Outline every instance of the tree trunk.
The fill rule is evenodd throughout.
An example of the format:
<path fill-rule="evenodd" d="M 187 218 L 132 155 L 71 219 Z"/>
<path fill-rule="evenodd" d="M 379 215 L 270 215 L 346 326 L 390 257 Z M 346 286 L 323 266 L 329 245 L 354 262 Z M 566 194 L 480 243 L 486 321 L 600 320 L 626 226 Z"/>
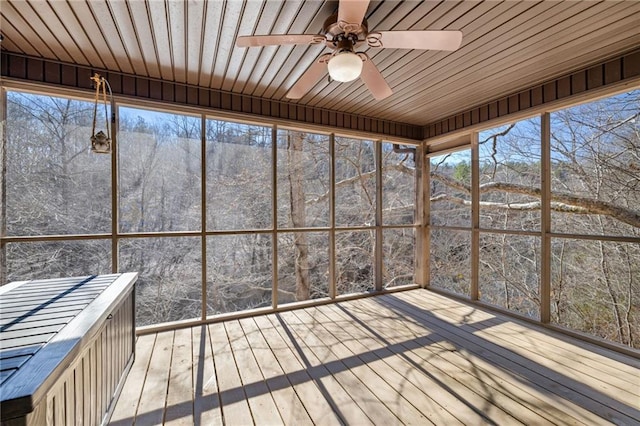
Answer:
<path fill-rule="evenodd" d="M 606 290 L 611 300 L 612 306 L 611 308 L 614 314 L 617 339 L 622 344 L 627 345 L 629 344 L 629 340 L 625 334 L 625 329 L 622 322 L 622 317 L 619 304 L 618 297 L 612 286 L 610 278 L 611 274 L 609 268 L 603 242 L 599 241 L 598 243 L 600 259 L 600 266 L 603 281 L 606 287 Z"/>
<path fill-rule="evenodd" d="M 288 160 L 290 191 L 290 196 L 291 218 L 293 228 L 298 228 L 305 227 L 306 220 L 304 182 L 303 151 L 303 145 L 304 137 L 302 133 L 296 132 L 289 132 L 288 139 Z M 296 300 L 301 301 L 310 299 L 309 267 L 309 258 L 307 234 L 303 232 L 294 233 L 295 266 L 296 286 Z"/>

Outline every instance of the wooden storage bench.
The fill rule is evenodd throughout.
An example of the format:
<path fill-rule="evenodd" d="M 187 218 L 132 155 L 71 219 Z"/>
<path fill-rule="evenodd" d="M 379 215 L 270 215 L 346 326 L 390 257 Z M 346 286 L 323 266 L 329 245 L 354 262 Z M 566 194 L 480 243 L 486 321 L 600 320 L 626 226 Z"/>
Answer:
<path fill-rule="evenodd" d="M 0 418 L 3 425 L 66 425 L 71 424 L 96 425 L 108 422 L 114 400 L 134 359 L 135 345 L 135 290 L 136 273 L 119 274 L 14 282 L 0 287 Z"/>

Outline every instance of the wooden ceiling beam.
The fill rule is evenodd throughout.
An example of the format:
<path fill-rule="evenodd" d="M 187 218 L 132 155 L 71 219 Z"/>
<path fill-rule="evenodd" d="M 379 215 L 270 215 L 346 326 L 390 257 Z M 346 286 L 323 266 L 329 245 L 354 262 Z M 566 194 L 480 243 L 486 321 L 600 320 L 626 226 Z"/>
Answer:
<path fill-rule="evenodd" d="M 283 122 L 300 127 L 313 127 L 334 128 L 336 133 L 352 134 L 373 139 L 384 139 L 394 142 L 418 144 L 424 139 L 422 126 L 386 120 L 281 101 L 157 79 L 69 64 L 5 52 L 1 54 L 1 74 L 2 78 L 90 91 L 94 90 L 90 78 L 96 71 L 108 80 L 115 96 L 138 100 L 150 101 L 196 108 L 210 111 L 213 115 L 217 111 L 241 115 L 246 119 L 265 120 L 269 122 Z"/>

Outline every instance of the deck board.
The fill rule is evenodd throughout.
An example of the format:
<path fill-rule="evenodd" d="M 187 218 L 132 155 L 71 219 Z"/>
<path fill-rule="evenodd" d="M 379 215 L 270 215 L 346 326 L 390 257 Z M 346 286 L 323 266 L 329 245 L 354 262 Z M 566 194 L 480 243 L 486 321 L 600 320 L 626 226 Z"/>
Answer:
<path fill-rule="evenodd" d="M 208 327 L 204 325 L 192 328 L 193 335 L 193 357 L 192 382 L 194 385 L 193 425 L 201 425 L 214 426 L 223 424 L 223 419 L 219 395 L 214 359 Z"/>
<path fill-rule="evenodd" d="M 215 362 L 215 366 L 217 377 L 223 415 L 223 419 L 226 424 L 250 424 L 252 421 L 252 414 L 247 396 L 245 393 L 228 337 L 223 323 L 218 323 L 209 325 Z"/>
<path fill-rule="evenodd" d="M 282 423 L 278 408 L 261 372 L 244 332 L 238 320 L 225 322 L 225 326 L 240 378 L 251 409 L 252 414 L 255 419 L 259 413 L 260 421 L 264 424 L 278 424 Z"/>
<path fill-rule="evenodd" d="M 601 389 L 607 393 L 615 394 L 632 406 L 638 406 L 638 395 L 640 391 L 640 361 L 585 342 L 580 342 L 557 333 L 552 337 L 547 330 L 528 329 L 512 321 L 504 321 L 494 318 L 491 327 L 478 328 L 475 334 L 485 336 L 489 339 L 518 353 L 524 357 L 530 356 L 537 363 L 553 369 L 564 370 L 571 376 L 579 375 L 581 382 Z M 439 311 L 448 320 L 460 320 L 460 314 L 467 315 L 460 310 L 461 306 L 457 307 L 450 305 L 446 309 Z M 411 299 L 427 309 L 434 309 L 433 298 L 430 302 L 422 294 L 419 299 Z M 486 317 L 486 312 L 476 311 L 472 317 L 482 315 Z M 618 362 L 619 358 L 625 362 Z M 470 308 L 466 307 L 468 313 Z"/>
<path fill-rule="evenodd" d="M 175 331 L 168 390 L 166 403 L 165 416 L 165 424 L 178 425 L 193 425 L 193 387 L 192 336 L 191 329 L 180 329 Z"/>
<path fill-rule="evenodd" d="M 166 401 L 168 390 L 172 352 L 175 332 L 171 331 L 166 333 L 159 333 L 156 338 L 150 360 L 147 366 L 147 370 L 141 397 L 136 414 L 136 421 L 141 424 L 163 424 L 166 417 Z"/>
<path fill-rule="evenodd" d="M 506 412 L 488 403 L 484 398 L 484 392 L 474 392 L 459 387 L 457 382 L 464 384 L 470 377 L 457 377 L 445 369 L 456 365 L 449 362 L 438 363 L 439 356 L 434 357 L 430 350 L 423 351 L 428 355 L 424 358 L 420 357 L 420 348 L 411 341 L 415 336 L 407 341 L 406 336 L 390 333 L 380 332 L 373 329 L 369 331 L 364 327 L 347 327 L 353 319 L 345 316 L 340 309 L 333 307 L 327 326 L 333 327 L 336 332 L 341 328 L 350 330 L 351 344 L 359 345 L 358 352 L 369 356 L 360 355 L 363 360 L 375 357 L 382 360 L 384 364 L 376 363 L 381 367 L 374 369 L 381 375 L 387 378 L 390 383 L 397 383 L 404 397 L 412 398 L 412 403 L 428 416 L 430 421 L 436 424 L 460 424 L 481 423 L 483 419 L 477 417 L 479 413 L 469 413 L 468 407 L 463 407 L 450 403 L 450 399 L 441 398 L 439 392 L 431 396 L 428 390 L 442 386 L 457 387 L 461 399 L 483 409 L 478 411 L 487 418 L 502 424 L 515 423 L 515 419 Z M 381 323 L 373 316 L 366 321 L 367 326 L 376 327 Z M 327 309 L 315 313 L 315 317 L 328 314 Z M 472 376 L 472 375 L 461 370 L 462 376 Z M 492 399 L 496 403 L 498 398 L 493 394 Z"/>
<path fill-rule="evenodd" d="M 443 325 L 448 324 L 434 317 L 428 309 L 418 307 L 411 303 L 404 303 L 398 298 L 384 296 L 378 299 L 384 303 L 388 303 L 405 313 L 408 320 L 417 319 L 427 325 L 438 329 L 442 336 L 457 344 L 459 350 L 471 348 L 477 348 L 477 355 L 489 358 L 499 365 L 506 367 L 509 372 L 515 371 L 521 382 L 527 384 L 532 382 L 540 385 L 548 392 L 563 400 L 563 404 L 574 403 L 586 408 L 603 419 L 620 424 L 633 424 L 634 420 L 610 407 L 614 406 L 625 407 L 632 411 L 638 410 L 621 404 L 616 395 L 595 391 L 589 386 L 572 377 L 567 371 L 546 368 L 524 357 L 517 355 L 512 348 L 502 343 L 483 338 L 477 335 L 477 331 L 480 326 L 478 322 L 473 323 L 468 326 L 464 324 L 456 328 L 456 332 L 452 332 L 452 327 Z"/>
<path fill-rule="evenodd" d="M 136 342 L 136 348 L 135 363 L 137 368 L 131 370 L 127 378 L 128 385 L 123 388 L 118 402 L 111 417 L 111 425 L 127 424 L 128 419 L 135 418 L 138 405 L 140 400 L 156 338 L 156 335 L 146 335 L 138 338 Z"/>
<path fill-rule="evenodd" d="M 298 361 L 308 373 L 319 389 L 322 395 L 331 406 L 333 411 L 341 422 L 349 424 L 359 424 L 366 425 L 373 424 L 366 414 L 343 386 L 332 365 L 323 363 L 308 347 L 305 338 L 296 334 L 280 315 L 269 315 L 267 317 L 289 347 Z"/>
<path fill-rule="evenodd" d="M 426 417 L 419 410 L 406 399 L 404 389 L 404 381 L 400 375 L 396 375 L 393 370 L 384 365 L 381 359 L 366 358 L 370 349 L 359 345 L 357 341 L 345 333 L 343 328 L 328 330 L 325 324 L 333 322 L 316 310 L 305 311 L 301 310 L 293 312 L 303 323 L 310 324 L 315 323 L 312 331 L 323 345 L 331 350 L 336 360 L 342 360 L 343 364 L 357 377 L 363 382 L 375 397 L 392 413 L 398 418 L 393 423 L 398 420 L 404 424 L 426 424 Z M 380 374 L 381 370 L 387 373 L 385 378 Z"/>
<path fill-rule="evenodd" d="M 637 385 L 637 380 L 633 380 L 633 375 L 640 367 L 640 361 L 623 357 L 629 365 L 617 362 L 617 354 L 594 345 L 583 343 L 588 349 L 576 345 L 574 339 L 566 343 L 561 335 L 538 329 L 530 330 L 513 323 L 503 321 L 494 315 L 462 304 L 442 296 L 438 299 L 436 307 L 434 297 L 426 298 L 422 295 L 418 295 L 414 302 L 431 310 L 436 315 L 442 314 L 456 321 L 462 321 L 467 317 L 467 321 L 484 321 L 486 325 L 493 324 L 491 328 L 487 327 L 487 331 L 499 331 L 498 335 L 509 335 L 509 339 L 515 339 L 523 345 L 528 345 L 528 349 L 544 355 L 551 352 L 559 356 L 552 358 L 561 363 L 565 362 L 570 366 L 577 367 L 586 366 L 588 372 L 605 372 L 611 374 L 608 376 L 598 375 L 610 384 L 620 380 L 625 381 L 627 385 Z M 620 371 L 629 374 L 619 375 Z M 542 341 L 545 345 L 539 345 Z"/>
<path fill-rule="evenodd" d="M 255 358 L 257 365 L 272 396 L 277 406 L 280 415 L 285 423 L 300 425 L 311 425 L 313 423 L 303 404 L 288 380 L 281 367 L 276 356 L 262 335 L 260 330 L 252 318 L 240 320 L 240 325 Z"/>
<path fill-rule="evenodd" d="M 111 424 L 292 424 L 553 424 L 640 424 L 640 372 L 638 360 L 570 337 L 420 289 L 242 319 L 139 337 L 136 359 L 115 409 Z"/>
<path fill-rule="evenodd" d="M 299 319 L 295 312 L 285 312 L 280 315 L 307 346 L 307 353 L 313 353 L 322 364 L 331 372 L 351 398 L 374 423 L 383 424 L 397 424 L 399 420 L 395 414 L 379 399 L 380 395 L 384 390 L 375 393 L 369 386 L 373 380 L 373 376 L 368 366 L 355 366 L 346 359 L 333 352 L 334 348 L 326 344 L 316 335 L 315 331 L 319 326 L 314 320 L 308 321 Z"/>
<path fill-rule="evenodd" d="M 270 348 L 280 368 L 286 376 L 287 380 L 304 406 L 313 423 L 317 425 L 329 425 L 339 423 L 339 419 L 331 404 L 331 400 L 324 397 L 322 391 L 323 387 L 317 384 L 314 378 L 310 375 L 308 370 L 298 359 L 289 344 L 267 317 L 261 316 L 252 319 Z"/>
<path fill-rule="evenodd" d="M 629 405 L 637 403 L 637 396 L 630 390 L 634 385 L 638 387 L 638 381 L 633 382 L 631 369 L 628 375 L 618 375 L 622 370 L 609 367 L 604 357 L 600 357 L 599 362 L 593 362 L 589 363 L 590 359 L 586 356 L 578 357 L 574 355 L 572 351 L 559 349 L 552 345 L 540 345 L 538 339 L 525 337 L 517 328 L 511 327 L 506 323 L 495 323 L 495 326 L 479 328 L 475 334 L 484 337 L 511 349 L 520 356 L 528 358 L 540 365 L 556 370 L 564 370 L 569 375 L 580 379 L 582 383 L 608 393 L 616 393 L 621 401 Z M 445 317 L 454 321 L 460 321 L 462 311 L 451 308 L 441 312 Z M 434 306 L 424 305 L 425 307 L 430 309 Z M 550 357 L 550 353 L 556 355 Z"/>
<path fill-rule="evenodd" d="M 528 408 L 523 413 L 534 425 L 536 417 L 542 416 L 553 423 L 564 424 L 584 424 L 567 415 L 564 411 L 556 409 L 557 401 L 553 398 L 549 398 L 545 389 L 535 384 L 525 390 L 518 379 L 502 368 L 501 360 L 480 347 L 477 352 L 472 348 L 457 350 L 453 342 L 448 341 L 434 329 L 425 336 L 423 326 L 414 324 L 399 317 L 397 327 L 389 328 L 383 335 L 395 349 L 399 341 L 407 340 L 406 336 L 397 336 L 399 329 L 416 339 L 409 344 L 400 343 L 413 363 L 420 365 L 433 376 L 439 370 L 454 377 L 466 387 L 474 390 L 490 403 L 485 402 L 475 407 L 487 415 L 492 415 L 494 405 L 503 400 L 501 393 Z M 386 312 L 378 306 L 368 308 L 363 304 L 351 310 L 361 321 L 369 321 Z M 461 396 L 466 393 L 464 388 L 455 385 L 454 390 Z M 523 414 L 521 410 L 511 410 L 519 415 Z M 416 374 L 419 379 L 425 374 Z M 582 421 L 589 419 L 588 414 Z M 535 413 L 532 418 L 530 412 Z M 484 360 L 483 355 L 489 358 Z M 469 399 L 460 397 L 465 401 Z"/>

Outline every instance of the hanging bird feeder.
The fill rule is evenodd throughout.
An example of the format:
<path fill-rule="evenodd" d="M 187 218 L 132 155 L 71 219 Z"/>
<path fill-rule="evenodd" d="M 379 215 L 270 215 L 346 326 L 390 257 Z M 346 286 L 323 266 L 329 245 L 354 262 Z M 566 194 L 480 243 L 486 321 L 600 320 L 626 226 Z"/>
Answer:
<path fill-rule="evenodd" d="M 96 89 L 94 104 L 94 109 L 91 142 L 91 151 L 95 153 L 103 153 L 110 154 L 112 151 L 113 135 L 113 124 L 115 121 L 115 109 L 113 103 L 113 97 L 111 89 L 108 81 L 97 73 L 90 79 L 94 81 Z M 96 133 L 97 110 L 100 99 L 100 94 L 102 94 L 102 101 L 104 105 L 105 113 L 105 132 L 101 130 Z M 110 128 L 109 123 L 107 105 L 107 88 L 108 88 L 111 101 L 112 124 Z"/>

